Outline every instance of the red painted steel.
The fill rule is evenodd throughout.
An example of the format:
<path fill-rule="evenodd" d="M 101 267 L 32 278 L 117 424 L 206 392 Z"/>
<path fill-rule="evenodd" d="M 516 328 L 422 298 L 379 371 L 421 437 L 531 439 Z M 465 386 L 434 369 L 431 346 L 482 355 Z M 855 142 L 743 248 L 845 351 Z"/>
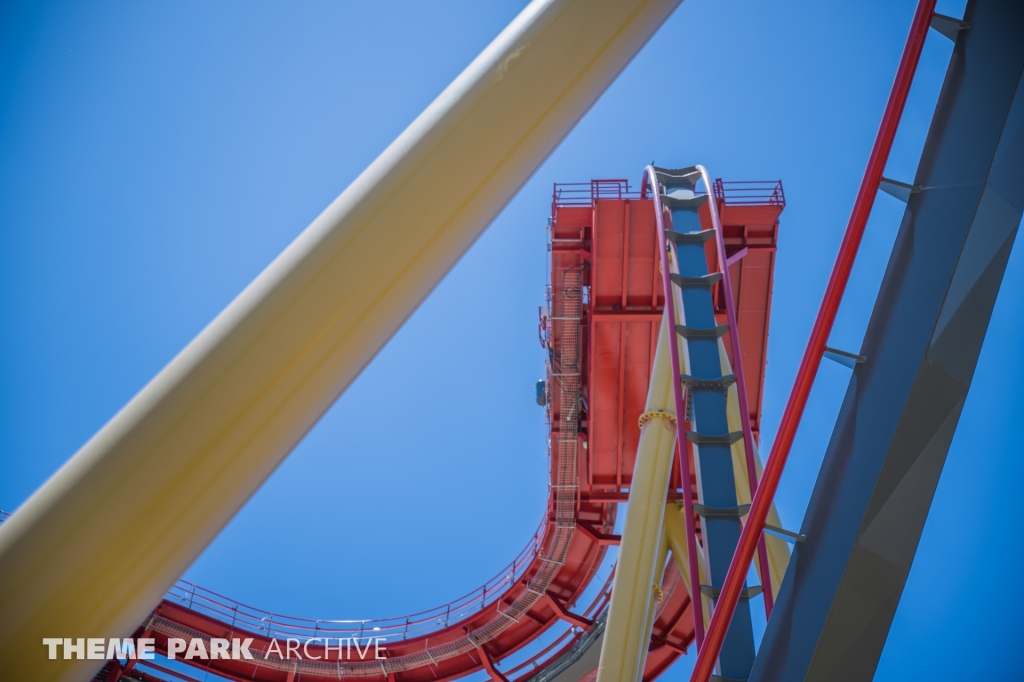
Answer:
<path fill-rule="evenodd" d="M 759 441 L 771 301 L 779 216 L 785 205 L 781 182 L 771 182 L 771 187 L 779 189 L 763 195 L 761 205 L 754 204 L 746 183 L 722 183 L 727 187 L 733 186 L 745 193 L 746 197 L 735 204 L 728 190 L 724 197 L 715 195 L 723 229 L 736 310 L 746 382 L 746 391 L 751 427 L 755 441 Z M 716 313 L 719 325 L 725 323 L 725 299 L 720 286 L 716 284 Z M 730 343 L 726 348 L 732 362 L 733 351 Z M 748 183 L 753 186 L 770 183 Z"/>
<path fill-rule="evenodd" d="M 707 682 L 713 671 L 749 565 L 759 538 L 763 535 L 764 525 L 798 426 L 844 293 L 908 96 L 934 11 L 935 0 L 919 0 L 895 79 L 836 261 L 773 446 L 734 555 L 704 642 L 691 677 L 691 682 Z"/>
<path fill-rule="evenodd" d="M 584 461 L 589 473 L 580 491 L 589 499 L 623 492 L 630 486 L 640 433 L 636 420 L 644 409 L 653 355 L 662 315 L 663 300 L 656 270 L 657 246 L 651 201 L 641 201 L 625 181 L 602 181 L 593 182 L 593 205 L 580 208 L 559 204 L 554 218 L 553 239 L 569 239 L 574 230 L 582 230 L 590 258 L 585 280 L 589 287 L 586 359 L 588 377 L 583 386 L 583 395 L 589 408 L 585 424 L 588 440 Z M 565 200 L 563 185 L 557 185 L 555 194 Z"/>

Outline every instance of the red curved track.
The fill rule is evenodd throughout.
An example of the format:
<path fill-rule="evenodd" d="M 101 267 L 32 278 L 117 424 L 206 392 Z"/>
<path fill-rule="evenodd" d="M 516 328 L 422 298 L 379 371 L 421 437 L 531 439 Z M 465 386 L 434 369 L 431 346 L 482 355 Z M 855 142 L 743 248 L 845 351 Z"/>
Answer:
<path fill-rule="evenodd" d="M 165 655 L 168 637 L 253 638 L 254 661 L 224 659 L 189 662 L 229 679 L 269 682 L 315 682 L 360 676 L 382 682 L 440 682 L 484 669 L 498 682 L 527 679 L 541 666 L 570 650 L 607 604 L 611 578 L 589 604 L 577 604 L 613 544 L 617 503 L 627 501 L 639 435 L 638 416 L 643 412 L 663 302 L 652 201 L 631 190 L 625 180 L 598 180 L 591 183 L 555 186 L 550 234 L 551 274 L 547 308 L 541 311 L 541 338 L 550 353 L 546 394 L 550 431 L 551 489 L 545 520 L 525 550 L 500 574 L 475 592 L 436 609 L 399 618 L 370 621 L 314 621 L 280 616 L 246 606 L 180 581 L 134 635 L 155 638 L 157 651 Z M 778 218 L 785 204 L 781 183 L 716 183 L 713 192 L 720 208 L 730 263 L 753 430 L 759 429 Z M 690 602 L 673 562 L 668 564 L 644 678 L 653 680 L 683 653 L 694 637 Z M 331 649 L 310 645 L 302 661 L 263 657 L 272 639 L 330 637 Z M 143 681 L 182 677 L 151 662 L 130 663 L 124 668 L 112 661 L 96 679 L 115 681 L 126 675 Z M 338 652 L 335 639 L 357 637 L 364 647 L 368 637 L 386 637 L 387 659 L 375 660 L 372 648 L 361 659 L 357 650 Z M 498 665 L 555 626 L 561 629 L 545 648 L 508 667 Z M 682 495 L 678 471 L 674 471 L 670 496 Z M 704 207 L 701 219 L 710 230 L 710 216 Z"/>

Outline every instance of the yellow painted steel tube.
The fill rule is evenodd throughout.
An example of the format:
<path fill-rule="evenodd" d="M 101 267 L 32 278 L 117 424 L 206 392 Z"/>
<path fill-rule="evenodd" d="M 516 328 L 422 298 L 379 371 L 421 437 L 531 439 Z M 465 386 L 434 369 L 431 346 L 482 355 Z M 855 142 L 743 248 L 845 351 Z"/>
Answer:
<path fill-rule="evenodd" d="M 662 565 L 657 567 L 657 558 L 664 541 L 663 522 L 670 470 L 675 448 L 675 422 L 666 417 L 655 417 L 645 422 L 641 432 L 611 599 L 598 670 L 597 682 L 633 682 L 637 680 L 644 664 L 650 635 L 648 627 L 655 582 L 660 583 Z M 645 413 L 658 411 L 671 414 L 674 409 L 668 323 L 663 319 L 652 368 Z"/>
<path fill-rule="evenodd" d="M 664 597 L 661 587 L 664 581 L 664 575 L 669 549 L 669 543 L 666 535 L 663 531 L 654 563 L 654 574 L 651 588 L 652 594 L 643 635 L 643 641 L 649 642 L 659 612 L 660 604 Z M 634 671 L 634 679 L 642 679 L 646 656 L 637 661 Z"/>
<path fill-rule="evenodd" d="M 0 528 L 0 669 L 9 679 L 82 680 L 103 662 L 46 660 L 42 637 L 110 637 L 127 636 L 415 309 L 675 8 L 680 0 L 535 0 L 282 254 Z"/>
<path fill-rule="evenodd" d="M 666 504 L 664 526 L 667 541 L 674 560 L 679 570 L 684 586 L 693 599 L 693 590 L 690 582 L 684 513 L 681 504 Z M 702 584 L 706 584 L 704 554 L 701 546 L 698 542 L 697 546 L 699 579 Z M 702 593 L 703 618 L 706 627 L 710 623 L 711 606 L 709 600 Z"/>

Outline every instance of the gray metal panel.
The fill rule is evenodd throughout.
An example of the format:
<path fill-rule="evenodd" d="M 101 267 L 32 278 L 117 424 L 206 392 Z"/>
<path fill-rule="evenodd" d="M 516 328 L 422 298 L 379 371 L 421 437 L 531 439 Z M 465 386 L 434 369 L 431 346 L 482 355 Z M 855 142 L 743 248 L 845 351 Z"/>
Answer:
<path fill-rule="evenodd" d="M 966 397 L 1024 207 L 1024 88 L 1019 88 L 1024 70 L 1024 2 L 971 0 L 965 18 L 972 26 L 959 34 L 914 184 L 923 190 L 911 196 L 860 352 L 868 359 L 855 367 L 801 530 L 807 541 L 797 544 L 752 672 L 751 680 L 865 681 L 873 677 L 916 550 L 939 477 Z"/>

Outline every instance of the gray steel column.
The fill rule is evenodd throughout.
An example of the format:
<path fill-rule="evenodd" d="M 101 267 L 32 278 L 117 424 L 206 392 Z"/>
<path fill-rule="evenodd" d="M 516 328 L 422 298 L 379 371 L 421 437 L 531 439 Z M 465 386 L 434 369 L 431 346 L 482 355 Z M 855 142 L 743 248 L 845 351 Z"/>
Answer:
<path fill-rule="evenodd" d="M 1024 207 L 1024 91 L 1019 87 L 1024 69 L 1024 3 L 1014 0 L 971 0 L 965 18 L 971 28 L 960 31 L 917 174 L 907 208 L 860 352 L 868 360 L 856 366 L 801 529 L 807 539 L 794 552 L 751 676 L 752 681 L 802 680 L 863 681 L 873 676 L 910 569 L 938 480 L 966 397 Z"/>

